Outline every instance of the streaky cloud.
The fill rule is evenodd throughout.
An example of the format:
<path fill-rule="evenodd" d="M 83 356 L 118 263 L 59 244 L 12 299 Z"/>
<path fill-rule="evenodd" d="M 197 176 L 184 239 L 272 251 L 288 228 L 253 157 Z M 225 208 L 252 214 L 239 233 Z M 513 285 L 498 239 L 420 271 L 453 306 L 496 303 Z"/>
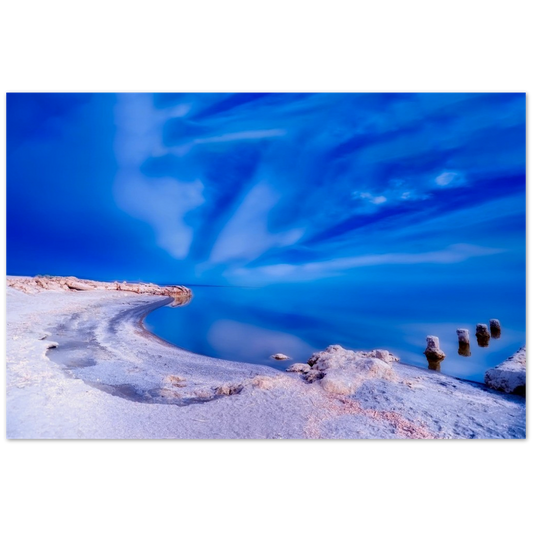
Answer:
<path fill-rule="evenodd" d="M 229 133 L 219 136 L 199 138 L 194 141 L 195 144 L 199 144 L 220 143 L 237 141 L 242 140 L 251 140 L 283 136 L 286 134 L 285 130 L 279 129 L 272 129 L 268 130 L 254 130 Z"/>
<path fill-rule="evenodd" d="M 504 253 L 505 249 L 490 248 L 464 243 L 459 243 L 449 246 L 444 249 L 417 253 L 392 253 L 374 254 L 340 258 L 323 261 L 318 261 L 296 265 L 286 264 L 275 264 L 248 270 L 239 269 L 235 272 L 229 272 L 228 276 L 249 276 L 256 281 L 262 278 L 271 280 L 278 278 L 293 282 L 304 281 L 339 275 L 353 269 L 383 265 L 449 264 L 460 263 L 472 258 L 487 256 Z"/>

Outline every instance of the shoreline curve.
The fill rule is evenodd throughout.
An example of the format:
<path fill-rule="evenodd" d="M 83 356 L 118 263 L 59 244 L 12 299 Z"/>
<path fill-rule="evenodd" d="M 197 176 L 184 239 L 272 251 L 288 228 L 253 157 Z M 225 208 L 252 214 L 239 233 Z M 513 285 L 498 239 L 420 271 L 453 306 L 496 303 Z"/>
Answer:
<path fill-rule="evenodd" d="M 8 438 L 280 438 L 288 439 L 317 438 L 341 439 L 400 438 L 525 438 L 525 400 L 443 375 L 385 360 L 378 350 L 369 353 L 354 352 L 333 345 L 316 356 L 312 371 L 287 373 L 269 367 L 214 358 L 189 352 L 162 339 L 145 328 L 142 321 L 148 313 L 166 304 L 163 295 L 116 290 L 44 289 L 33 292 L 18 291 L 8 280 L 7 299 L 6 427 Z"/>

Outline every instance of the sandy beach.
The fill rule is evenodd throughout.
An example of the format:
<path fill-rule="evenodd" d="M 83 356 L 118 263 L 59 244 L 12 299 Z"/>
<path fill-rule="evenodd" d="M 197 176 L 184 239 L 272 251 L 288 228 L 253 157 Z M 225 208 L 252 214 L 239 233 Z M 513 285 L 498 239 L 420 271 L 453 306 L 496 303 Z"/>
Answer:
<path fill-rule="evenodd" d="M 144 329 L 141 319 L 150 311 L 174 301 L 168 296 L 111 290 L 44 290 L 30 295 L 9 286 L 7 292 L 7 436 L 11 439 L 57 438 L 64 439 L 169 439 L 246 438 L 250 439 L 371 438 L 525 438 L 525 398 L 501 393 L 480 385 L 400 363 L 388 352 L 353 352 L 334 346 L 315 356 L 315 365 L 298 372 L 281 372 L 269 367 L 221 360 L 191 353 L 164 342 Z"/>

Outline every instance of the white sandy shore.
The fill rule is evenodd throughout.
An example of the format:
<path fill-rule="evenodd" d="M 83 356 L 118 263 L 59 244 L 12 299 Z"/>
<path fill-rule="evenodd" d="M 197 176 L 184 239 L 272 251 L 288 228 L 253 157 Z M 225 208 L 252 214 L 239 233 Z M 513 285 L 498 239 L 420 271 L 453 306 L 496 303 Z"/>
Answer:
<path fill-rule="evenodd" d="M 525 400 L 521 397 L 499 393 L 478 385 L 398 363 L 391 363 L 392 369 L 385 377 L 367 376 L 354 392 L 346 394 L 329 393 L 322 379 L 309 384 L 298 374 L 280 372 L 268 367 L 227 361 L 196 355 L 167 344 L 145 331 L 139 321 L 147 312 L 172 301 L 169 297 L 110 291 L 67 292 L 52 289 L 30 295 L 8 287 L 7 295 L 7 437 L 14 439 L 45 438 L 79 439 L 198 438 L 275 438 L 292 439 L 315 438 L 525 438 Z"/>

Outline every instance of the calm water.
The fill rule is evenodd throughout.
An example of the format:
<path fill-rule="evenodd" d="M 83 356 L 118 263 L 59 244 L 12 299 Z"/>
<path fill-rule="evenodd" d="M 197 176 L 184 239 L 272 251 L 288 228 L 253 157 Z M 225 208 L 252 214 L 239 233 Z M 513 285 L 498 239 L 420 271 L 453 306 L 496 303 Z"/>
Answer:
<path fill-rule="evenodd" d="M 306 362 L 312 353 L 332 344 L 340 344 L 346 348 L 366 350 L 384 348 L 399 356 L 403 362 L 426 368 L 429 364 L 423 354 L 426 335 L 437 335 L 447 356 L 440 366 L 443 373 L 482 382 L 485 370 L 507 358 L 525 343 L 525 307 L 516 308 L 516 298 L 510 298 L 505 286 L 500 290 L 463 286 L 423 287 L 364 284 L 346 287 L 333 283 L 255 288 L 220 287 L 193 287 L 194 298 L 188 306 L 180 308 L 161 308 L 150 314 L 145 321 L 148 329 L 165 340 L 191 351 L 218 358 L 264 364 L 282 369 L 295 362 Z M 476 346 L 475 323 L 488 323 L 491 318 L 500 319 L 503 333 L 499 339 L 491 339 L 488 348 Z M 459 356 L 456 331 L 460 327 L 469 328 L 471 340 L 471 356 Z M 293 358 L 288 362 L 274 361 L 269 357 L 279 351 Z"/>

